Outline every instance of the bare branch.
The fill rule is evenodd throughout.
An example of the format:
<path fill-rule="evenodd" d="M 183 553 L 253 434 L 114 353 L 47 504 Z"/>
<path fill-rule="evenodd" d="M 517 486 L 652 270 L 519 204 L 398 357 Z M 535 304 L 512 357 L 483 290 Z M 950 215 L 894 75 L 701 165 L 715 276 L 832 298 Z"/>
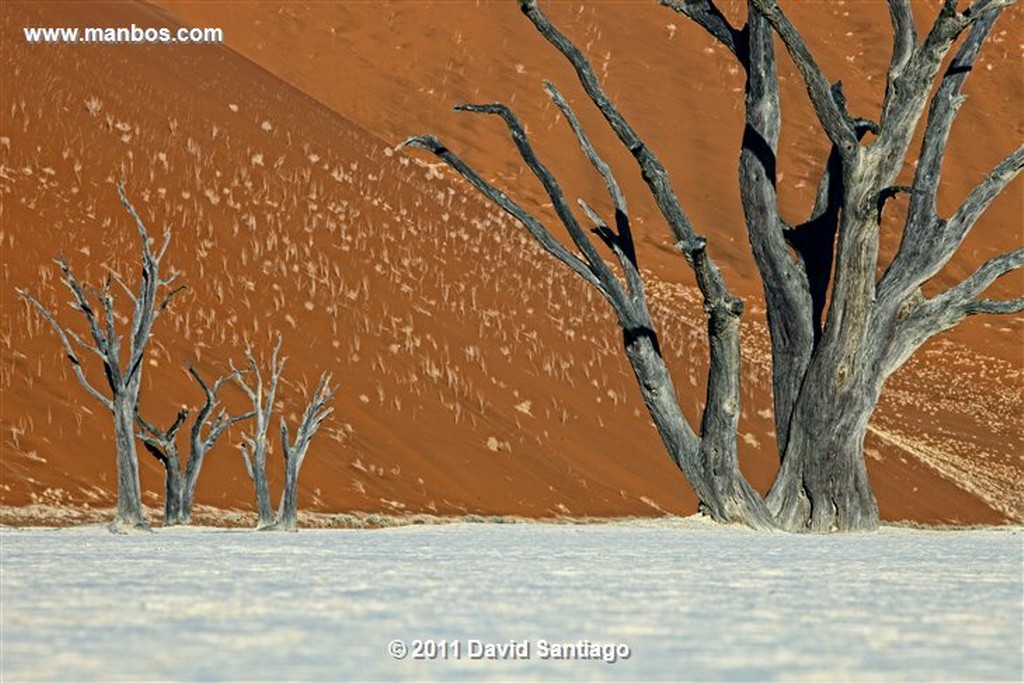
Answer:
<path fill-rule="evenodd" d="M 752 0 L 752 4 L 768 21 L 778 34 L 802 76 L 812 105 L 827 136 L 839 150 L 844 159 L 850 159 L 859 145 L 851 117 L 834 97 L 832 87 L 795 27 L 782 11 L 776 0 Z"/>
<path fill-rule="evenodd" d="M 632 251 L 632 244 L 630 240 L 628 246 L 630 253 L 626 251 L 627 247 L 620 235 L 610 229 L 604 220 L 582 199 L 578 199 L 578 203 L 595 225 L 594 231 L 598 236 L 615 255 L 625 275 L 628 291 L 635 303 L 641 306 L 646 310 L 643 282 L 636 265 L 635 255 Z M 641 314 L 647 316 L 646 312 Z"/>
<path fill-rule="evenodd" d="M 227 379 L 232 379 L 249 397 L 253 407 L 252 415 L 257 421 L 253 437 L 253 443 L 260 448 L 254 447 L 254 454 L 259 465 L 260 457 L 266 450 L 266 432 L 270 422 L 270 417 L 273 410 L 277 385 L 287 359 L 279 357 L 283 337 L 278 333 L 269 366 L 269 383 L 265 385 L 263 375 L 251 349 L 247 348 L 245 353 L 251 370 L 245 374 L 239 371 L 231 364 L 232 372 Z M 244 379 L 247 374 L 255 378 L 254 386 Z M 227 380 L 222 378 L 218 380 L 217 386 Z M 240 416 L 236 421 L 249 418 Z"/>
<path fill-rule="evenodd" d="M 1010 314 L 1024 312 L 1024 296 L 1009 300 L 980 299 L 967 304 L 964 311 L 969 315 L 982 313 L 991 314 Z"/>
<path fill-rule="evenodd" d="M 886 346 L 882 361 L 883 372 L 887 375 L 899 367 L 926 341 L 937 334 L 954 327 L 967 316 L 978 314 L 1005 314 L 1018 313 L 1024 310 L 1024 297 L 1007 300 L 982 299 L 978 298 L 1000 277 L 1024 266 L 1024 247 L 989 259 L 962 282 L 929 300 L 923 300 L 918 290 L 902 304 L 895 334 Z"/>
<path fill-rule="evenodd" d="M 205 442 L 208 449 L 212 447 L 226 429 L 239 422 L 252 419 L 256 416 L 255 411 L 251 411 L 234 415 L 229 415 L 224 411 L 220 412 L 211 427 L 209 433 Z"/>
<path fill-rule="evenodd" d="M 94 296 L 103 308 L 104 318 L 106 347 L 108 355 L 111 356 L 112 365 L 119 366 L 120 347 L 121 339 L 116 330 L 116 326 L 114 302 L 109 290 L 109 281 L 104 284 L 102 292 L 98 293 L 90 287 Z"/>
<path fill-rule="evenodd" d="M 948 230 L 962 240 L 991 203 L 1024 168 L 1024 144 L 998 164 L 976 187 L 972 189 L 960 207 L 950 219 L 948 225 Z"/>
<path fill-rule="evenodd" d="M 248 476 L 255 481 L 255 473 L 252 460 L 250 456 L 250 450 L 253 446 L 251 444 L 251 439 L 249 439 L 244 442 L 236 445 L 242 455 Z"/>
<path fill-rule="evenodd" d="M 924 223 L 912 223 L 910 217 L 899 250 L 880 281 L 879 288 L 879 299 L 891 304 L 903 299 L 906 295 L 937 274 L 954 256 L 970 231 L 991 203 L 1024 168 L 1024 145 L 999 163 L 967 196 L 963 203 L 948 221 L 935 217 Z M 912 189 L 912 203 L 923 194 L 928 194 L 932 189 Z M 924 201 L 933 203 L 933 195 Z"/>
<path fill-rule="evenodd" d="M 251 354 L 251 349 L 246 349 L 246 356 L 252 372 L 256 379 L 257 387 L 256 389 L 252 388 L 246 381 L 242 379 L 250 370 L 242 371 L 235 368 L 233 361 L 229 361 L 229 365 L 233 371 L 231 376 L 253 403 L 257 400 L 257 389 L 261 392 L 261 378 L 259 368 Z"/>
<path fill-rule="evenodd" d="M 280 422 L 281 436 L 285 459 L 290 462 L 294 458 L 295 475 L 303 461 L 310 441 L 317 432 L 321 424 L 333 411 L 333 407 L 326 407 L 335 394 L 336 388 L 330 387 L 331 375 L 325 372 L 320 378 L 318 383 L 312 394 L 297 428 L 294 441 L 289 442 L 289 434 L 286 422 L 282 416 Z"/>
<path fill-rule="evenodd" d="M 961 90 L 980 53 L 980 48 L 997 18 L 999 13 L 990 13 L 974 26 L 957 52 L 945 73 L 935 94 L 931 99 L 920 153 L 913 183 L 919 195 L 912 197 L 907 222 L 910 231 L 926 226 L 936 218 L 936 197 L 949 134 L 954 120 L 964 100 Z"/>
<path fill-rule="evenodd" d="M 161 262 L 170 243 L 172 231 L 172 227 L 169 224 L 165 229 L 162 245 L 154 259 L 157 263 Z M 176 272 L 173 276 L 177 276 Z"/>
<path fill-rule="evenodd" d="M 135 222 L 139 233 L 143 252 L 144 268 L 146 263 L 154 260 L 150 249 L 148 233 L 144 223 L 135 208 L 127 197 L 125 191 L 123 183 L 118 183 L 117 189 L 120 200 L 123 205 Z M 165 244 L 169 239 L 169 230 L 165 237 Z"/>
<path fill-rule="evenodd" d="M 137 304 L 137 298 L 134 293 L 123 280 L 119 274 L 112 268 L 105 265 L 104 267 L 107 271 L 109 276 L 115 281 L 134 304 Z"/>
<path fill-rule="evenodd" d="M 574 111 L 556 87 L 550 81 L 545 81 L 545 91 L 563 114 L 576 136 L 578 142 L 593 166 L 604 178 L 608 192 L 616 211 L 616 225 L 621 249 L 635 267 L 636 263 L 636 255 L 629 223 L 629 212 L 626 198 L 610 167 L 598 154 L 585 132 Z"/>
<path fill-rule="evenodd" d="M 608 292 L 610 301 L 617 310 L 622 307 L 624 297 L 617 280 L 577 221 L 566 200 L 558 182 L 546 167 L 540 162 L 532 148 L 521 124 L 511 110 L 503 104 L 489 105 L 459 105 L 454 108 L 459 111 L 497 115 L 505 122 L 523 159 L 534 174 L 542 183 L 560 219 L 567 229 L 573 242 L 583 255 L 591 270 L 603 285 L 603 291 Z"/>
<path fill-rule="evenodd" d="M 604 291 L 603 286 L 591 269 L 584 261 L 567 249 L 535 218 L 514 202 L 504 193 L 480 177 L 478 173 L 471 168 L 433 136 L 410 137 L 400 147 L 415 147 L 431 152 L 440 158 L 485 196 L 519 221 L 547 252 L 563 263 L 607 297 L 608 293 Z"/>
<path fill-rule="evenodd" d="M 55 261 L 60 267 L 64 275 L 63 281 L 72 293 L 75 299 L 75 308 L 85 316 L 96 345 L 105 355 L 111 356 L 111 345 L 114 341 L 105 334 L 93 309 L 90 305 L 82 286 L 78 282 L 71 270 L 65 258 L 62 253 L 61 258 Z M 116 365 L 116 358 L 110 358 L 112 365 Z"/>
<path fill-rule="evenodd" d="M 271 362 L 270 366 L 271 376 L 270 383 L 267 392 L 265 409 L 265 421 L 269 424 L 270 415 L 273 408 L 277 386 L 288 357 L 279 358 L 280 351 L 283 339 L 281 334 L 277 333 L 276 343 L 271 356 Z"/>
<path fill-rule="evenodd" d="M 936 306 L 940 307 L 951 306 L 963 308 L 966 313 L 977 312 L 986 312 L 982 310 L 975 311 L 971 310 L 979 303 L 976 299 L 997 279 L 1009 272 L 1021 268 L 1024 264 L 1024 247 L 999 255 L 985 262 L 973 273 L 959 284 L 932 299 Z"/>
<path fill-rule="evenodd" d="M 697 282 L 705 299 L 715 301 L 733 296 L 728 292 L 719 270 L 706 253 L 706 240 L 698 236 L 689 219 L 683 210 L 668 179 L 668 172 L 653 151 L 642 141 L 605 92 L 592 67 L 579 49 L 551 23 L 550 19 L 539 9 L 536 0 L 520 0 L 520 7 L 544 38 L 563 54 L 573 66 L 584 89 L 623 144 L 635 158 L 651 193 L 672 231 L 678 247 L 690 263 L 697 275 Z"/>
<path fill-rule="evenodd" d="M 950 121 L 959 105 L 959 89 L 977 54 L 977 48 L 1002 9 L 1008 3 L 1003 0 L 980 0 L 961 14 L 956 11 L 957 2 L 945 2 L 923 42 L 913 50 L 898 73 L 889 73 L 881 120 L 882 130 L 878 138 L 869 148 L 868 157 L 883 164 L 881 184 L 891 184 L 900 170 L 906 153 L 926 104 L 935 79 L 947 54 L 961 33 L 972 26 L 978 27 L 959 52 L 944 81 L 953 76 L 946 84 L 945 92 L 935 94 L 944 100 L 940 108 L 948 108 Z M 943 133 L 940 149 L 932 150 L 940 157 L 944 154 L 945 138 Z M 922 161 L 928 171 L 933 164 L 922 153 Z M 901 51 L 898 34 L 896 52 Z"/>
<path fill-rule="evenodd" d="M 728 21 L 712 0 L 659 0 L 659 4 L 667 7 L 691 19 L 703 28 L 742 62 L 746 61 L 744 57 L 744 43 L 741 31 L 734 28 Z"/>
<path fill-rule="evenodd" d="M 174 422 L 172 424 L 166 431 L 168 438 L 173 438 L 182 426 L 190 411 L 186 408 L 182 408 L 177 415 Z"/>
<path fill-rule="evenodd" d="M 205 399 L 193 425 L 191 437 L 193 458 L 198 454 L 202 456 L 211 449 L 223 432 L 229 427 L 237 422 L 255 417 L 255 412 L 251 411 L 231 417 L 222 409 L 210 423 L 210 417 L 219 404 L 217 395 L 223 385 L 238 378 L 241 373 L 236 370 L 221 376 L 215 381 L 212 387 L 207 384 L 193 364 L 189 362 L 188 371 L 203 391 Z M 204 438 L 202 431 L 209 422 L 208 434 Z"/>
<path fill-rule="evenodd" d="M 101 361 L 105 363 L 107 362 L 107 355 L 97 347 L 82 340 L 77 333 L 70 329 L 64 331 L 78 346 L 96 355 Z"/>
<path fill-rule="evenodd" d="M 82 386 L 107 409 L 113 411 L 114 406 L 112 400 L 101 393 L 88 381 L 82 369 L 81 364 L 71 345 L 68 337 L 64 330 L 46 308 L 27 292 L 16 288 L 16 292 L 34 306 L 47 321 L 57 334 L 61 341 L 76 377 Z"/>
<path fill-rule="evenodd" d="M 155 441 L 162 449 L 166 450 L 167 445 L 173 442 L 178 432 L 184 423 L 190 413 L 189 409 L 184 407 L 180 409 L 171 425 L 166 430 L 162 430 L 154 426 L 143 418 L 137 405 L 135 411 L 135 420 L 142 430 L 138 437 L 143 440 L 148 439 Z"/>
<path fill-rule="evenodd" d="M 889 12 L 894 34 L 893 51 L 887 73 L 887 91 L 893 87 L 895 79 L 901 74 L 912 56 L 917 44 L 917 33 L 911 6 L 910 0 L 888 0 Z"/>
<path fill-rule="evenodd" d="M 167 293 L 161 303 L 156 309 L 154 313 L 154 320 L 161 315 L 170 303 L 173 297 L 180 292 L 188 288 L 184 285 L 180 285 Z"/>

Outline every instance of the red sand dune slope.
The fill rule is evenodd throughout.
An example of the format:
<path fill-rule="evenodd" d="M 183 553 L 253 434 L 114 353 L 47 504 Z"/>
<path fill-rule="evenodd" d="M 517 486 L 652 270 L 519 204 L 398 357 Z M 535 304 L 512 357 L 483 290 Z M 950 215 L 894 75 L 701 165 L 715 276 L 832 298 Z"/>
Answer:
<path fill-rule="evenodd" d="M 112 185 L 122 179 L 154 232 L 168 222 L 176 226 L 169 262 L 181 270 L 189 291 L 159 323 L 142 404 L 161 423 L 198 397 L 182 366 L 191 357 L 209 374 L 224 370 L 248 342 L 267 353 L 273 331 L 282 330 L 289 362 L 281 399 L 292 420 L 319 371 L 333 371 L 341 384 L 333 423 L 313 445 L 302 474 L 302 506 L 319 510 L 470 512 L 539 515 L 611 515 L 693 511 L 694 499 L 664 455 L 619 354 L 614 325 L 599 299 L 540 253 L 516 227 L 429 160 L 390 152 L 409 133 L 436 132 L 490 175 L 542 210 L 538 195 L 494 122 L 448 114 L 453 102 L 506 100 L 520 108 L 552 166 L 570 190 L 600 200 L 600 186 L 539 91 L 540 78 L 551 77 L 571 96 L 611 160 L 626 161 L 572 87 L 571 75 L 514 9 L 506 5 L 261 3 L 61 4 L 5 3 L 3 17 L 2 204 L 2 503 L 49 501 L 102 504 L 112 501 L 113 461 L 108 419 L 74 382 L 52 333 L 13 296 L 13 286 L 26 286 L 53 304 L 66 300 L 50 258 L 63 249 L 82 278 L 99 279 L 107 266 L 132 273 L 135 240 Z M 602 67 L 612 93 L 665 160 L 696 223 L 707 232 L 733 286 L 754 305 L 746 329 L 743 467 L 762 489 L 774 472 L 766 343 L 734 185 L 741 77 L 709 41 L 667 10 L 624 3 L 558 4 L 551 11 Z M 932 344 L 891 382 L 868 444 L 872 474 L 885 518 L 972 522 L 1021 520 L 1021 318 L 981 320 Z M 943 203 L 947 208 L 1021 138 L 1020 34 L 998 34 L 972 81 L 947 164 Z M 640 257 L 651 271 L 657 314 L 686 409 L 695 418 L 702 402 L 703 319 L 685 269 L 640 193 L 633 169 L 621 166 L 640 224 Z M 793 8 L 830 75 L 841 71 L 854 112 L 876 108 L 888 31 L 885 15 L 856 2 L 827 11 Z M 19 40 L 22 25 L 160 25 L 180 23 L 224 26 L 229 46 L 29 46 Z M 794 75 L 786 70 L 783 201 L 794 218 L 806 210 L 824 150 Z M 198 502 L 249 507 L 252 491 L 233 443 L 237 429 L 209 456 Z M 1019 188 L 994 205 L 951 274 L 1021 241 Z M 146 497 L 157 502 L 161 472 L 143 452 Z M 281 479 L 276 457 L 271 484 Z"/>

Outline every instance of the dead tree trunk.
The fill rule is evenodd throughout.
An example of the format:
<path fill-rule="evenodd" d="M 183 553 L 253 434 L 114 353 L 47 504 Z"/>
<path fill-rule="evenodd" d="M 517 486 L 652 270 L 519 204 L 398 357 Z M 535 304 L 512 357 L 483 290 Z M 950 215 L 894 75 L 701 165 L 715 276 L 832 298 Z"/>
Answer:
<path fill-rule="evenodd" d="M 278 382 L 287 358 L 279 358 L 281 338 L 279 334 L 270 360 L 268 384 L 264 386 L 264 378 L 250 348 L 246 352 L 249 380 L 240 372 L 236 370 L 234 378 L 239 387 L 244 391 L 251 401 L 253 409 L 252 414 L 255 420 L 252 435 L 242 434 L 243 442 L 239 444 L 247 472 L 254 484 L 258 516 L 257 529 L 266 529 L 271 527 L 277 522 L 272 508 L 266 469 L 266 458 L 269 445 L 268 433 Z"/>
<path fill-rule="evenodd" d="M 600 291 L 611 306 L 624 332 L 625 350 L 649 412 L 666 447 L 711 516 L 760 528 L 820 531 L 870 529 L 878 525 L 878 509 L 863 460 L 863 437 L 886 378 L 929 338 L 974 313 L 1004 313 L 1024 311 L 1024 297 L 1002 302 L 979 297 L 998 276 L 1024 265 L 1024 248 L 996 257 L 949 291 L 926 301 L 919 288 L 945 265 L 988 205 L 1022 169 L 1024 150 L 1011 154 L 974 189 L 954 216 L 946 220 L 935 215 L 935 196 L 948 133 L 960 101 L 959 91 L 991 26 L 1009 0 L 981 0 L 959 13 L 954 0 L 946 0 L 926 39 L 918 41 L 908 0 L 888 0 L 895 38 L 880 123 L 850 116 L 840 89 L 827 80 L 797 31 L 774 0 L 748 0 L 748 25 L 735 29 L 712 0 L 660 0 L 693 20 L 729 49 L 746 71 L 745 120 L 739 168 L 742 200 L 751 246 L 763 283 L 773 358 L 773 388 L 781 470 L 765 502 L 760 499 L 740 473 L 736 453 L 740 365 L 738 324 L 743 304 L 732 295 L 678 201 L 662 164 L 606 95 L 584 54 L 550 22 L 534 0 L 519 0 L 523 11 L 540 33 L 571 63 L 586 94 L 633 157 L 678 246 L 695 274 L 708 316 L 710 367 L 706 403 L 699 437 L 683 416 L 647 310 L 623 196 L 607 164 L 600 160 L 565 100 L 549 83 L 546 90 L 563 112 L 590 161 L 605 179 L 616 208 L 614 230 L 580 200 L 598 235 L 616 258 L 624 283 L 602 259 L 572 213 L 556 181 L 536 157 L 518 120 L 504 104 L 458 106 L 460 110 L 499 115 L 505 122 L 526 164 L 543 185 L 579 253 L 567 249 L 536 219 L 489 183 L 431 135 L 411 138 L 404 144 L 425 149 L 440 157 L 483 194 L 522 223 L 543 248 Z M 778 35 L 805 82 L 815 112 L 832 145 L 810 219 L 791 228 L 778 212 L 775 182 L 776 151 L 781 122 L 773 34 Z M 900 250 L 877 283 L 879 225 L 885 202 L 904 190 L 913 196 Z M 943 60 L 959 35 L 970 32 L 933 95 L 913 189 L 893 186 Z M 876 135 L 868 145 L 861 142 L 868 131 Z"/>
<path fill-rule="evenodd" d="M 198 412 L 192 426 L 189 456 L 183 472 L 181 468 L 176 436 L 189 414 L 189 409 L 181 409 L 172 425 L 166 430 L 160 430 L 144 420 L 136 408 L 136 421 L 141 429 L 137 435 L 147 449 L 165 467 L 165 503 L 164 526 L 190 524 L 198 477 L 206 455 L 227 428 L 236 422 L 254 417 L 252 412 L 230 417 L 225 410 L 219 411 L 216 416 L 212 417 L 218 405 L 217 393 L 226 382 L 234 379 L 237 373 L 233 373 L 220 377 L 212 387 L 208 386 L 196 369 L 190 363 L 188 371 L 204 392 L 205 402 Z"/>
<path fill-rule="evenodd" d="M 140 428 L 136 437 L 142 441 L 147 451 L 157 459 L 165 469 L 165 505 L 163 522 L 165 526 L 181 524 L 183 511 L 183 486 L 178 449 L 176 441 L 176 434 L 184 423 L 189 413 L 188 408 L 182 408 L 171 425 L 165 430 L 160 430 L 144 420 L 136 409 L 135 420 Z"/>
<path fill-rule="evenodd" d="M 117 186 L 121 202 L 134 220 L 141 241 L 142 263 L 139 285 L 134 290 L 112 269 L 100 288 L 79 284 L 64 256 L 56 261 L 63 273 L 63 281 L 73 295 L 72 307 L 83 315 L 89 327 L 91 343 L 58 323 L 49 310 L 24 290 L 17 292 L 36 308 L 57 333 L 79 383 L 113 415 L 118 487 L 116 514 L 110 528 L 114 531 L 148 528 L 143 512 L 135 438 L 135 409 L 138 402 L 144 359 L 154 323 L 182 287 L 168 289 L 178 273 L 161 278 L 160 265 L 170 242 L 170 227 L 165 232 L 162 244 L 157 252 L 151 251 L 148 232 L 142 220 L 125 195 L 123 186 Z M 122 359 L 123 335 L 117 330 L 114 295 L 111 290 L 111 282 L 116 282 L 134 305 L 128 329 L 127 357 Z M 75 348 L 87 351 L 99 358 L 110 392 L 109 397 L 100 392 L 86 376 Z M 92 300 L 100 309 L 93 308 Z"/>
<path fill-rule="evenodd" d="M 330 375 L 324 373 L 313 393 L 297 428 L 294 441 L 290 441 L 288 428 L 283 416 L 280 421 L 281 441 L 285 463 L 285 482 L 279 506 L 277 522 L 274 528 L 285 531 L 297 531 L 298 485 L 299 472 L 305 458 L 310 440 L 315 435 L 323 421 L 333 412 L 333 408 L 326 407 L 333 397 L 336 390 L 330 387 Z"/>
<path fill-rule="evenodd" d="M 889 6 L 895 38 L 880 119 L 870 144 L 860 144 L 859 121 L 851 117 L 837 88 L 832 88 L 794 27 L 774 0 L 751 0 L 752 7 L 770 23 L 799 69 L 819 120 L 841 163 L 840 207 L 829 305 L 791 416 L 781 472 L 768 498 L 769 506 L 785 528 L 819 531 L 869 529 L 878 525 L 878 510 L 868 482 L 863 456 L 864 433 L 886 379 L 919 345 L 901 321 L 919 305 L 920 286 L 946 264 L 988 203 L 1022 169 L 1021 149 L 1010 156 L 973 192 L 951 221 L 938 218 L 933 209 L 938 177 L 961 86 L 976 58 L 981 45 L 1006 3 L 998 0 L 980 0 L 960 14 L 954 2 L 946 2 L 924 40 L 919 42 L 908 1 L 891 0 Z M 957 321 L 969 313 L 1021 310 L 1024 300 L 991 303 L 976 299 L 995 277 L 1019 265 L 1012 253 L 996 260 L 989 277 L 980 277 L 985 286 L 947 302 L 944 294 L 928 302 L 932 310 L 941 310 Z M 911 194 L 911 209 L 903 230 L 903 244 L 880 281 L 875 274 L 879 264 L 878 235 L 884 203 L 902 191 Z M 892 186 L 906 161 L 907 152 L 944 59 L 959 35 L 969 32 L 933 95 L 913 188 Z M 954 322 L 933 325 L 920 342 Z"/>

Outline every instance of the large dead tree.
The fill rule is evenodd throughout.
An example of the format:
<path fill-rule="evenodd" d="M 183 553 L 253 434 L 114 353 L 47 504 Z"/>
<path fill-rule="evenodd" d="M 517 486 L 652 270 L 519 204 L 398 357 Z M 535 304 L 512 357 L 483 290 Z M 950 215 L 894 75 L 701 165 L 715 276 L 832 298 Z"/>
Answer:
<path fill-rule="evenodd" d="M 136 410 L 136 420 L 139 427 L 138 436 L 146 448 L 165 468 L 165 501 L 164 526 L 189 525 L 191 519 L 197 485 L 202 466 L 206 456 L 223 433 L 233 424 L 255 417 L 255 411 L 232 415 L 220 406 L 218 395 L 224 384 L 235 379 L 239 373 L 235 371 L 220 377 L 210 386 L 190 363 L 187 370 L 204 393 L 204 402 L 194 418 L 189 439 L 189 455 L 182 472 L 176 436 L 191 411 L 185 407 L 181 409 L 170 426 L 163 431 L 148 422 Z"/>
<path fill-rule="evenodd" d="M 977 313 L 1009 313 L 1024 310 L 1024 297 L 1011 300 L 984 299 L 984 292 L 996 278 L 1024 264 L 1024 248 L 994 257 L 956 285 L 929 299 L 920 288 L 949 261 L 983 212 L 1024 166 L 1024 147 L 1012 153 L 981 180 L 951 217 L 938 215 L 936 197 L 948 135 L 963 98 L 960 91 L 993 24 L 1011 0 L 979 0 L 961 12 L 955 0 L 946 0 L 924 39 L 918 37 L 908 0 L 888 0 L 895 38 L 883 106 L 878 123 L 849 114 L 840 86 L 828 80 L 792 23 L 774 0 L 749 0 L 746 26 L 735 28 L 712 0 L 659 0 L 701 26 L 728 49 L 746 72 L 745 123 L 739 168 L 741 196 L 752 251 L 762 279 L 773 358 L 774 415 L 781 467 L 767 498 L 762 500 L 739 471 L 736 447 L 740 377 L 739 321 L 744 305 L 734 296 L 680 203 L 661 161 L 609 98 L 583 52 L 553 25 L 534 0 L 520 0 L 520 7 L 542 36 L 571 63 L 587 96 L 635 160 L 677 246 L 694 273 L 708 317 L 710 367 L 705 406 L 698 433 L 683 416 L 648 310 L 633 244 L 626 201 L 608 165 L 599 158 L 572 109 L 552 84 L 546 86 L 594 168 L 604 177 L 615 208 L 614 221 L 606 221 L 581 200 L 596 235 L 612 251 L 620 273 L 607 264 L 577 220 L 557 181 L 538 159 L 513 111 L 501 104 L 458 106 L 458 110 L 495 115 L 503 119 L 525 163 L 542 183 L 576 250 L 567 249 L 541 222 L 482 177 L 433 136 L 413 137 L 404 144 L 433 152 L 483 194 L 522 223 L 544 249 L 597 289 L 610 304 L 622 329 L 625 350 L 649 412 L 670 455 L 699 496 L 702 508 L 715 519 L 763 528 L 817 531 L 871 529 L 878 525 L 878 511 L 862 455 L 866 427 L 887 377 L 930 337 Z M 798 68 L 819 121 L 832 146 L 808 220 L 794 227 L 782 219 L 777 203 L 775 165 L 781 117 L 773 34 L 777 35 Z M 885 203 L 902 192 L 911 196 L 899 251 L 878 279 L 880 220 Z M 912 188 L 894 186 L 926 107 L 923 140 Z M 949 66 L 939 75 L 950 49 L 964 36 Z"/>
<path fill-rule="evenodd" d="M 310 442 L 324 420 L 334 411 L 327 406 L 336 391 L 330 387 L 330 375 L 323 374 L 312 394 L 292 440 L 284 416 L 280 418 L 281 443 L 285 465 L 285 482 L 276 516 L 272 508 L 266 466 L 266 456 L 269 449 L 269 427 L 274 408 L 278 383 L 287 359 L 280 356 L 281 339 L 279 335 L 270 359 L 268 377 L 269 383 L 265 385 L 263 372 L 250 350 L 246 351 L 250 380 L 244 379 L 241 373 L 236 373 L 235 380 L 252 402 L 255 424 L 251 434 L 242 434 L 243 443 L 239 444 L 247 472 L 254 483 L 258 514 L 257 529 L 295 531 L 297 523 L 298 479 Z"/>

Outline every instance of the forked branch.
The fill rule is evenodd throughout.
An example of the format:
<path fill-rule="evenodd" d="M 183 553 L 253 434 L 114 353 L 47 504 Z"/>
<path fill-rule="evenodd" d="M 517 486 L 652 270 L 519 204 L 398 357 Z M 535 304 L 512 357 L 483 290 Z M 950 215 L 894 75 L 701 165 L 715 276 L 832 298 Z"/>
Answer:
<path fill-rule="evenodd" d="M 269 377 L 265 379 L 250 347 L 245 350 L 249 368 L 247 373 L 242 373 L 232 366 L 231 378 L 249 398 L 253 409 L 252 413 L 255 421 L 251 434 L 241 433 L 242 442 L 238 446 L 244 460 L 247 472 L 254 483 L 258 514 L 258 528 L 268 528 L 276 522 L 270 502 L 270 496 L 266 470 L 266 457 L 269 446 L 268 432 L 279 380 L 287 359 L 279 356 L 283 337 L 279 333 L 270 359 Z"/>
<path fill-rule="evenodd" d="M 797 30 L 775 0 L 752 0 L 752 4 L 768 21 L 779 36 L 802 76 L 813 108 L 826 134 L 839 151 L 844 160 L 852 160 L 854 154 L 859 145 L 852 120 L 839 99 L 834 97 L 833 88 Z"/>
<path fill-rule="evenodd" d="M 520 7 L 544 38 L 563 54 L 573 67 L 584 89 L 622 143 L 634 157 L 653 197 L 674 235 L 677 247 L 691 264 L 697 277 L 697 284 L 705 298 L 714 309 L 714 302 L 731 297 L 719 270 L 707 254 L 705 247 L 706 240 L 698 236 L 690 220 L 683 210 L 668 179 L 668 172 L 653 151 L 644 143 L 605 92 L 591 65 L 579 48 L 554 26 L 550 20 L 540 9 L 536 0 L 520 0 Z"/>
<path fill-rule="evenodd" d="M 444 161 L 486 197 L 522 223 L 543 249 L 563 263 L 582 278 L 600 291 L 607 299 L 609 295 L 589 265 L 567 249 L 540 222 L 503 192 L 486 181 L 474 170 L 439 141 L 434 135 L 411 137 L 401 144 L 398 148 L 411 147 L 422 149 L 434 154 Z"/>
<path fill-rule="evenodd" d="M 1006 300 L 982 298 L 986 290 L 999 278 L 1024 266 L 1024 247 L 1001 254 L 985 262 L 963 281 L 931 299 L 923 300 L 919 293 L 904 305 L 907 309 L 894 337 L 887 347 L 882 369 L 888 374 L 901 366 L 921 345 L 934 336 L 953 327 L 966 317 L 978 314 L 1012 314 L 1024 311 L 1024 296 Z"/>
<path fill-rule="evenodd" d="M 74 336 L 72 332 L 64 330 L 48 310 L 25 290 L 19 288 L 15 291 L 37 310 L 56 332 L 60 340 L 77 379 L 83 388 L 106 408 L 113 411 L 113 400 L 104 395 L 91 384 L 84 373 L 81 362 L 71 344 L 69 333 Z M 102 350 L 94 347 L 90 347 L 105 361 L 106 357 Z"/>
<path fill-rule="evenodd" d="M 310 441 L 319 429 L 322 422 L 334 411 L 334 407 L 328 407 L 336 392 L 337 387 L 331 387 L 331 374 L 323 373 L 310 399 L 297 428 L 294 440 L 290 440 L 288 427 L 284 417 L 280 418 L 281 439 L 286 462 L 295 461 L 297 470 L 301 466 Z"/>
<path fill-rule="evenodd" d="M 300 469 L 305 459 L 310 441 L 317 432 L 321 424 L 334 410 L 328 406 L 337 389 L 330 386 L 331 376 L 324 372 L 313 392 L 297 428 L 294 441 L 290 439 L 288 427 L 283 415 L 280 420 L 281 441 L 285 463 L 285 484 L 280 501 L 277 520 L 273 528 L 288 531 L 296 531 L 297 523 L 298 495 L 298 480 Z"/>
<path fill-rule="evenodd" d="M 458 105 L 455 110 L 497 115 L 505 122 L 519 151 L 521 156 L 535 176 L 540 180 L 553 204 L 557 215 L 569 233 L 570 237 L 583 256 L 590 269 L 598 279 L 612 304 L 618 310 L 625 305 L 623 292 L 612 272 L 605 263 L 584 230 L 580 226 L 566 200 L 558 182 L 538 158 L 531 145 L 519 120 L 509 108 L 501 103 L 488 105 Z"/>

